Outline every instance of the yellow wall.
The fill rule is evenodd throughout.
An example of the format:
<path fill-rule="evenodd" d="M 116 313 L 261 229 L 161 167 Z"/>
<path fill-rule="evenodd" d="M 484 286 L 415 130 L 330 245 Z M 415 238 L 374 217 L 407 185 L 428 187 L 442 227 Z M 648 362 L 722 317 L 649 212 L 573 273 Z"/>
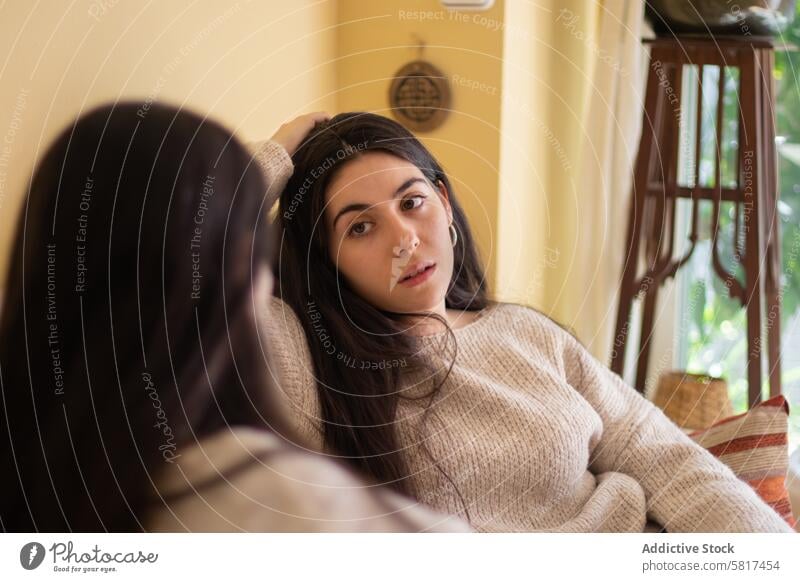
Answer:
<path fill-rule="evenodd" d="M 588 45 L 555 21 L 563 6 L 582 16 L 578 26 L 587 31 L 595 24 L 594 8 L 579 0 L 498 0 L 490 11 L 447 12 L 438 0 L 320 0 L 219 3 L 211 0 L 150 3 L 100 0 L 76 2 L 72 7 L 57 0 L 46 0 L 34 7 L 27 3 L 5 4 L 0 10 L 0 145 L 10 146 L 0 168 L 0 289 L 6 272 L 8 247 L 33 162 L 53 137 L 73 116 L 107 99 L 151 97 L 196 108 L 226 122 L 246 139 L 264 138 L 293 114 L 319 109 L 331 111 L 367 110 L 388 115 L 388 89 L 394 73 L 404 64 L 421 56 L 435 65 L 450 79 L 453 111 L 440 129 L 419 135 L 444 165 L 466 210 L 497 298 L 533 304 L 568 322 L 571 305 L 563 291 L 575 250 L 576 176 L 581 140 L 580 123 L 587 89 Z"/>
<path fill-rule="evenodd" d="M 123 98 L 154 98 L 199 109 L 239 130 L 244 139 L 265 138 L 283 121 L 297 113 L 319 109 L 335 110 L 335 4 L 334 0 L 281 2 L 216 2 L 212 0 L 169 2 L 78 1 L 72 5 L 58 0 L 46 0 L 39 3 L 5 2 L 0 10 L 0 150 L 7 146 L 0 173 L 0 290 L 4 284 L 9 246 L 26 185 L 35 159 L 71 118 L 101 102 Z"/>
<path fill-rule="evenodd" d="M 575 249 L 578 192 L 574 191 L 580 162 L 583 116 L 593 58 L 584 39 L 596 24 L 596 6 L 581 0 L 498 0 L 490 11 L 447 12 L 438 0 L 383 0 L 379 2 L 340 0 L 338 4 L 337 53 L 337 105 L 340 110 L 366 110 L 389 115 L 388 89 L 394 74 L 402 65 L 420 56 L 418 44 L 426 43 L 422 56 L 435 65 L 450 79 L 453 112 L 440 129 L 419 135 L 442 163 L 454 181 L 473 228 L 496 298 L 535 305 L 568 322 L 573 296 L 565 291 Z M 580 18 L 570 29 L 557 19 L 564 7 Z"/>
<path fill-rule="evenodd" d="M 447 12 L 438 0 L 383 0 L 379 2 L 366 2 L 362 0 L 340 0 L 338 4 L 337 106 L 340 111 L 363 110 L 389 115 L 388 91 L 393 76 L 402 65 L 419 57 L 420 38 L 426 45 L 421 57 L 437 66 L 450 80 L 453 112 L 438 130 L 418 135 L 443 165 L 469 218 L 487 269 L 490 284 L 494 284 L 496 271 L 500 110 L 502 75 L 504 0 L 498 0 L 492 10 L 480 12 Z M 472 89 L 472 81 L 479 83 Z"/>

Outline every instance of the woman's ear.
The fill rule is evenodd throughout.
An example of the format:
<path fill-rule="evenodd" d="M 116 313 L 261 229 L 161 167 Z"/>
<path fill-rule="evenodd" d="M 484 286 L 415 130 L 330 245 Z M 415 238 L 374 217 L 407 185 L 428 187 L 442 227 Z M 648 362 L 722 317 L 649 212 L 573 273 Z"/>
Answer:
<path fill-rule="evenodd" d="M 452 224 L 453 218 L 452 208 L 449 199 L 449 193 L 446 186 L 442 180 L 436 180 L 436 187 L 448 217 L 448 222 Z"/>

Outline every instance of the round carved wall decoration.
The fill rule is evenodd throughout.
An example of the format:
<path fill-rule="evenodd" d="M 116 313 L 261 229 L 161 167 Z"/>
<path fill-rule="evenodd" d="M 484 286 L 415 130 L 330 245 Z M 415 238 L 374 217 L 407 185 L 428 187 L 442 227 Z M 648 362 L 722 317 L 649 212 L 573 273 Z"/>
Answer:
<path fill-rule="evenodd" d="M 451 100 L 449 85 L 446 77 L 435 67 L 427 61 L 417 60 L 404 65 L 396 74 L 390 86 L 389 99 L 395 117 L 410 130 L 422 132 L 432 131 L 440 126 L 446 118 L 450 110 Z"/>

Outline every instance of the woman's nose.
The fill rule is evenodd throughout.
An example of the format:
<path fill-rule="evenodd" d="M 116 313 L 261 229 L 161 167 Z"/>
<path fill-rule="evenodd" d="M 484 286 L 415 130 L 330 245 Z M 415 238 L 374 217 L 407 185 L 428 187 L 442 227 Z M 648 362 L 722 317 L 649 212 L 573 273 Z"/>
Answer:
<path fill-rule="evenodd" d="M 411 256 L 416 250 L 421 242 L 415 233 L 417 232 L 401 223 L 397 227 L 393 238 L 395 242 L 393 248 L 393 255 L 399 257 Z"/>

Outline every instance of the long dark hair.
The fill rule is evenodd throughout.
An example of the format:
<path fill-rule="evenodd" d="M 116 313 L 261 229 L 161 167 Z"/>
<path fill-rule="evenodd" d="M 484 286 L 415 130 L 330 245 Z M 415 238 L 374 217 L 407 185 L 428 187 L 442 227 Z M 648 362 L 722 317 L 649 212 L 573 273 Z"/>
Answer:
<path fill-rule="evenodd" d="M 227 426 L 242 425 L 286 432 L 278 417 L 257 325 L 252 278 L 260 266 L 270 268 L 274 243 L 266 231 L 265 182 L 244 147 L 225 128 L 196 114 L 147 103 L 128 103 L 101 107 L 78 119 L 57 138 L 35 171 L 19 222 L 0 329 L 0 378 L 2 389 L 0 432 L 0 526 L 7 531 L 134 531 L 144 529 L 143 516 L 160 502 L 154 481 L 159 470 L 180 456 L 182 448 Z"/>
<path fill-rule="evenodd" d="M 486 280 L 466 217 L 444 170 L 422 143 L 398 123 L 378 115 L 367 113 L 342 113 L 315 127 L 293 157 L 295 172 L 281 196 L 277 221 L 283 234 L 276 291 L 296 313 L 306 333 L 316 375 L 326 447 L 345 458 L 381 483 L 386 483 L 403 492 L 415 493 L 408 480 L 408 469 L 402 457 L 394 420 L 399 400 L 404 397 L 399 387 L 400 375 L 414 369 L 425 369 L 426 363 L 418 354 L 417 344 L 397 315 L 380 310 L 361 298 L 337 272 L 328 252 L 328 235 L 323 216 L 326 189 L 337 170 L 354 158 L 372 151 L 386 152 L 414 164 L 433 186 L 440 180 L 447 188 L 458 238 L 454 251 L 454 270 L 446 296 L 446 308 L 475 311 L 489 306 Z M 446 374 L 437 378 L 427 396 L 429 405 L 446 378 Z M 370 363 L 367 369 L 349 364 L 354 358 Z M 326 342 L 317 341 L 322 332 L 326 334 Z"/>

